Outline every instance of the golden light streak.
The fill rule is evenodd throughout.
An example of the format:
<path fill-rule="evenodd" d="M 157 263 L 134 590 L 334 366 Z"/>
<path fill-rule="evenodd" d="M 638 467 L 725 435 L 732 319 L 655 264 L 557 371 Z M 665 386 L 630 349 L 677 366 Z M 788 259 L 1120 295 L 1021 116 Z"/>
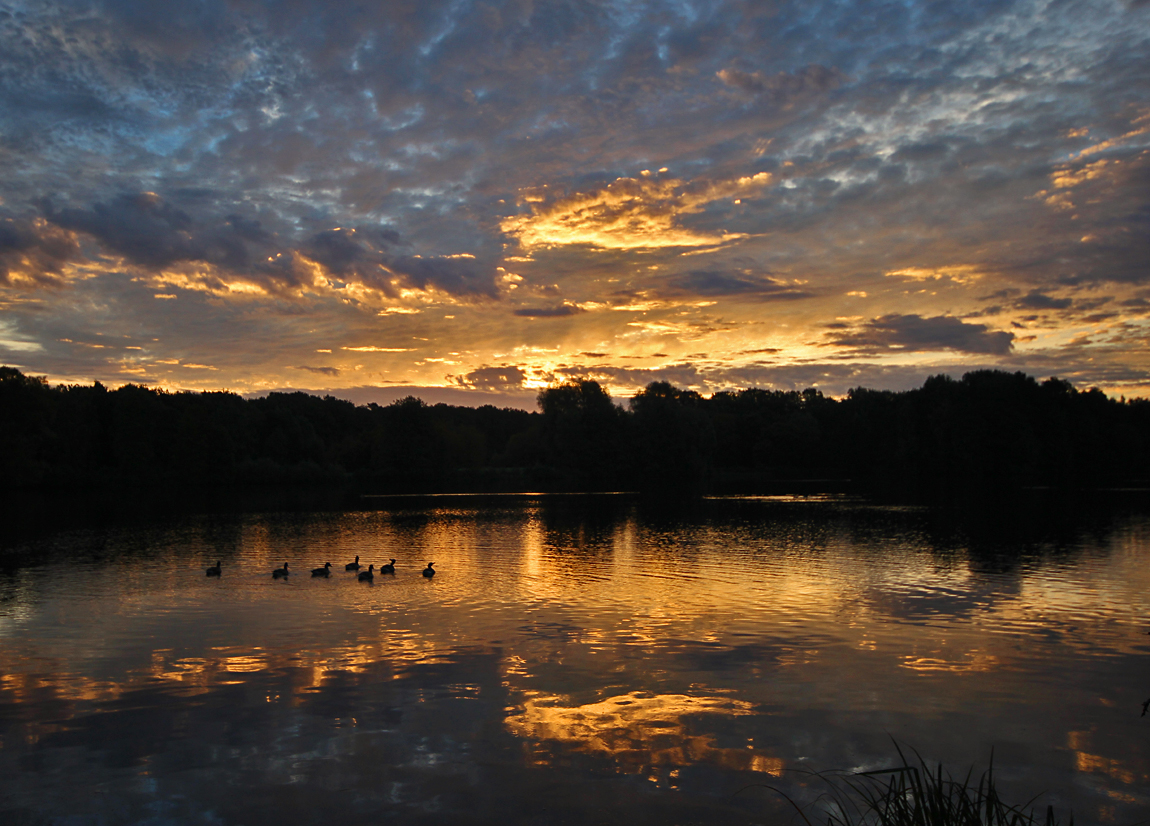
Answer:
<path fill-rule="evenodd" d="M 963 285 L 973 283 L 983 276 L 973 265 L 950 265 L 937 267 L 925 267 L 913 266 L 884 272 L 884 277 L 896 277 L 916 281 L 949 281 Z"/>
<path fill-rule="evenodd" d="M 1086 148 L 1077 153 L 1076 158 L 1083 158 L 1118 146 L 1132 138 L 1150 133 L 1150 125 L 1134 130 L 1133 130 L 1115 138 L 1107 140 Z M 1132 123 L 1137 123 L 1147 119 L 1147 115 L 1137 119 Z"/>
<path fill-rule="evenodd" d="M 348 347 L 341 347 L 341 349 L 354 352 L 384 352 L 391 353 L 410 352 L 412 348 L 394 348 L 371 346 Z"/>

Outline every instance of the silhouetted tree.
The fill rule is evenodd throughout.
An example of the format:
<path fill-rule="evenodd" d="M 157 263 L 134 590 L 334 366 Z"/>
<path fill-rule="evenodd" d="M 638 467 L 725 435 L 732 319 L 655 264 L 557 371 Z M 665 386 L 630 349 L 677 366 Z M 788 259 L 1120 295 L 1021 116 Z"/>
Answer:
<path fill-rule="evenodd" d="M 561 472 L 561 486 L 581 490 L 602 490 L 616 487 L 622 479 L 626 445 L 625 432 L 626 424 L 624 411 L 615 404 L 596 381 L 580 380 L 542 390 L 537 398 L 543 417 L 543 439 L 552 464 Z"/>
<path fill-rule="evenodd" d="M 609 490 L 637 487 L 661 495 L 699 494 L 721 479 L 729 490 L 747 489 L 762 481 L 830 477 L 851 479 L 859 489 L 906 498 L 992 497 L 1038 485 L 1074 489 L 1146 481 L 1150 464 L 1150 401 L 1107 398 L 1100 390 L 1079 391 L 1068 382 L 994 370 L 971 371 L 959 379 L 933 375 L 917 389 L 897 393 L 856 388 L 840 401 L 812 389 L 800 392 L 757 389 L 702 395 L 657 381 L 636 395 L 626 412 L 594 381 L 574 381 L 539 393 L 540 412 L 427 404 L 410 397 L 382 407 L 299 393 L 273 393 L 250 401 L 230 393 L 166 392 L 131 383 L 111 392 L 100 384 L 55 386 L 10 367 L 0 367 L 0 484 L 9 487 L 271 483 L 350 484 L 376 492 L 501 489 Z"/>
<path fill-rule="evenodd" d="M 631 399 L 640 470 L 640 487 L 645 492 L 657 494 L 697 495 L 705 490 L 710 480 L 716 439 L 712 424 L 704 409 L 704 400 L 696 391 L 680 390 L 665 382 L 654 382 Z"/>

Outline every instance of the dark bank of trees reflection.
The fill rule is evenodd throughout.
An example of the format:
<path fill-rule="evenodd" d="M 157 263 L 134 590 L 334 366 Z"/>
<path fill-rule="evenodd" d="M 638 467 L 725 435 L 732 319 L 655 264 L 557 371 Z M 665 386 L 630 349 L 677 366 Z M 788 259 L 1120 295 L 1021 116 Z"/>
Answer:
<path fill-rule="evenodd" d="M 936 375 L 915 391 L 895 392 L 857 388 L 838 401 L 812 388 L 798 393 L 752 389 L 704 396 L 666 383 L 652 383 L 622 408 L 595 381 L 578 381 L 541 391 L 538 411 L 429 405 L 410 397 L 383 407 L 297 393 L 274 393 L 250 401 L 228 392 L 165 392 L 131 384 L 112 391 L 102 386 L 54 386 L 5 366 L 0 369 L 0 476 L 9 488 L 99 488 L 103 486 L 313 484 L 379 493 L 469 491 L 642 490 L 662 497 L 778 489 L 852 489 L 899 498 L 942 499 L 975 493 L 989 496 L 1036 487 L 1079 489 L 1142 483 L 1150 457 L 1150 400 L 1112 400 L 1096 389 L 1081 393 L 1068 382 L 988 370 L 970 372 L 960 380 Z"/>

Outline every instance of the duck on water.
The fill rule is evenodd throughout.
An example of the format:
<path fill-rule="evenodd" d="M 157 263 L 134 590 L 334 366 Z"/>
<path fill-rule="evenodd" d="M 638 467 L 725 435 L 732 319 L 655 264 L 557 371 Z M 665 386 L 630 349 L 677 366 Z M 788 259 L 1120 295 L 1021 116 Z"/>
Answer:
<path fill-rule="evenodd" d="M 368 570 L 358 573 L 358 581 L 365 581 L 369 582 L 373 581 L 374 575 L 373 573 L 374 565 L 369 565 Z"/>
<path fill-rule="evenodd" d="M 331 565 L 328 561 L 323 567 L 312 569 L 311 574 L 312 577 L 329 577 Z"/>
<path fill-rule="evenodd" d="M 424 577 L 433 577 L 436 572 L 433 568 L 434 562 L 428 562 L 426 567 L 422 573 Z"/>
<path fill-rule="evenodd" d="M 272 575 L 275 579 L 285 578 L 289 576 L 288 564 L 286 561 L 281 568 L 273 570 Z"/>
<path fill-rule="evenodd" d="M 353 562 L 345 564 L 345 571 L 353 571 L 357 570 L 361 567 L 359 561 L 360 557 L 357 554 Z"/>
<path fill-rule="evenodd" d="M 395 559 L 391 559 L 389 564 L 385 564 L 380 566 L 379 571 L 380 574 L 395 574 Z"/>
<path fill-rule="evenodd" d="M 210 577 L 213 576 L 220 577 L 222 572 L 221 569 L 221 562 L 217 560 L 217 563 L 213 566 L 208 567 L 206 570 L 206 576 Z"/>

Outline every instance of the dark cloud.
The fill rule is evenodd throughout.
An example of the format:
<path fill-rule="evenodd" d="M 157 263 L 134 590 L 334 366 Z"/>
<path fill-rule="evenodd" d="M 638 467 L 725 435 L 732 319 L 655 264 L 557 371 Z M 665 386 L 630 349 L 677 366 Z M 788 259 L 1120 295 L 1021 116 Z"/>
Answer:
<path fill-rule="evenodd" d="M 274 293 L 310 285 L 315 281 L 303 258 L 320 263 L 327 274 L 394 297 L 401 288 L 421 290 L 437 289 L 449 294 L 468 296 L 494 296 L 494 269 L 467 256 L 395 256 L 386 249 L 400 241 L 397 233 L 389 227 L 339 228 L 315 233 L 299 244 L 265 229 L 258 220 L 230 214 L 221 220 L 199 219 L 153 192 L 120 195 L 87 208 L 45 209 L 50 221 L 58 227 L 94 237 L 106 251 L 122 255 L 131 264 L 155 271 L 183 262 L 205 262 L 221 268 L 224 275 L 240 275 Z"/>
<path fill-rule="evenodd" d="M 334 377 L 338 377 L 342 373 L 340 369 L 334 367 L 326 366 L 317 367 L 313 366 L 300 365 L 295 368 L 296 369 L 329 376 Z"/>
<path fill-rule="evenodd" d="M 342 275 L 352 272 L 374 257 L 383 254 L 383 249 L 399 242 L 399 236 L 395 231 L 387 228 L 371 229 L 345 229 L 341 228 L 323 231 L 314 235 L 304 247 L 309 256 L 323 265 L 332 273 Z"/>
<path fill-rule="evenodd" d="M 673 278 L 667 282 L 674 293 L 707 296 L 737 296 L 750 297 L 762 300 L 780 300 L 799 299 L 812 297 L 813 293 L 765 276 L 758 276 L 745 271 L 736 272 L 720 271 L 692 271 L 685 275 Z"/>
<path fill-rule="evenodd" d="M 474 390 L 502 392 L 521 390 L 527 377 L 525 371 L 516 366 L 484 366 L 462 376 L 448 377 L 458 386 Z"/>
<path fill-rule="evenodd" d="M 0 222 L 0 285 L 9 286 L 54 287 L 62 284 L 62 269 L 66 262 L 79 258 L 80 247 L 75 238 L 69 233 L 40 221 L 18 220 L 14 218 L 2 218 Z"/>
<path fill-rule="evenodd" d="M 514 315 L 522 317 L 535 318 L 549 318 L 564 317 L 581 314 L 585 311 L 579 307 L 571 304 L 564 304 L 555 307 L 539 308 L 520 308 L 513 311 Z"/>
<path fill-rule="evenodd" d="M 170 201 L 151 191 L 131 194 L 123 193 L 106 202 L 98 202 L 89 208 L 54 208 L 50 203 L 45 210 L 48 219 L 59 227 L 89 235 L 97 240 L 105 250 L 123 256 L 131 264 L 154 270 L 189 261 L 211 263 L 234 273 L 246 274 L 277 269 L 267 267 L 267 260 L 283 253 L 284 249 L 276 235 L 263 228 L 258 220 L 229 214 L 219 219 L 199 219 Z"/>
<path fill-rule="evenodd" d="M 725 68 L 716 73 L 718 78 L 726 85 L 754 95 L 763 95 L 776 104 L 796 99 L 805 95 L 821 93 L 835 88 L 845 80 L 843 73 L 833 68 L 813 64 L 794 72 L 781 72 L 767 77 L 759 72 L 747 72 L 734 68 Z"/>
<path fill-rule="evenodd" d="M 1031 310 L 1042 310 L 1046 309 L 1057 310 L 1067 309 L 1073 305 L 1073 300 L 1068 298 L 1058 299 L 1043 294 L 1039 291 L 1033 290 L 1014 303 L 1016 308 Z"/>
<path fill-rule="evenodd" d="M 906 161 L 912 162 L 935 161 L 944 158 L 948 153 L 949 148 L 946 143 L 938 142 L 907 143 L 891 154 L 891 161 L 897 162 Z"/>
<path fill-rule="evenodd" d="M 827 325 L 832 331 L 829 336 L 834 345 L 864 352 L 879 352 L 895 350 L 920 351 L 952 350 L 977 354 L 1005 355 L 1011 351 L 1014 335 L 1008 332 L 992 331 L 985 325 L 964 323 L 959 319 L 948 316 L 924 317 L 917 315 L 892 315 L 879 317 L 854 327 L 839 323 Z"/>
<path fill-rule="evenodd" d="M 449 294 L 464 296 L 486 296 L 491 297 L 495 295 L 494 268 L 471 258 L 438 257 L 428 258 L 411 256 L 388 259 L 387 268 L 402 278 L 404 283 L 415 289 L 423 290 L 434 288 Z"/>

